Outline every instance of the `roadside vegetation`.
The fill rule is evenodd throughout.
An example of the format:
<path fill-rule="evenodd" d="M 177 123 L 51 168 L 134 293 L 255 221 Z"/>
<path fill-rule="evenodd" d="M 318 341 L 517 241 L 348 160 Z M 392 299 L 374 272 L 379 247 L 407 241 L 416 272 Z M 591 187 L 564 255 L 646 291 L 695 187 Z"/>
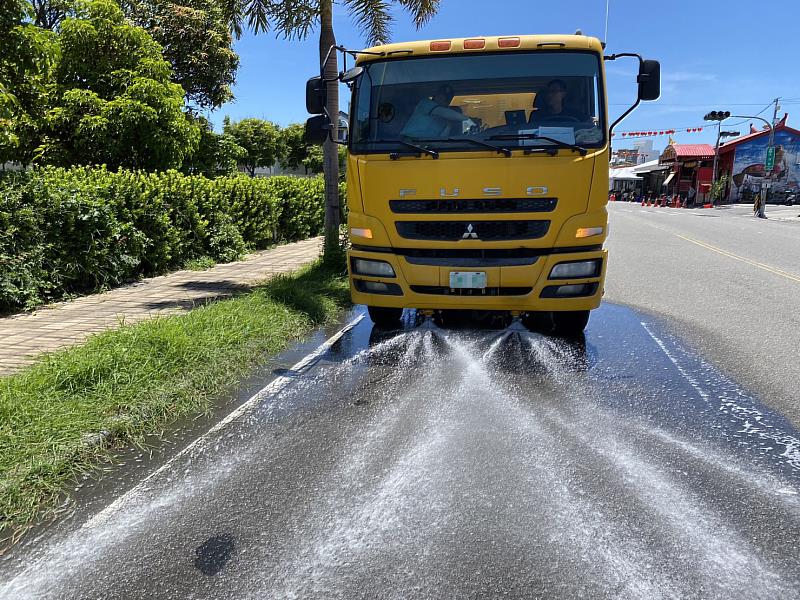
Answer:
<path fill-rule="evenodd" d="M 61 168 L 47 167 L 19 173 L 5 173 L 0 182 L 0 314 L 31 309 L 43 303 L 107 289 L 144 276 L 153 276 L 180 268 L 194 260 L 225 262 L 238 259 L 243 253 L 321 234 L 323 226 L 323 183 L 321 179 L 288 177 L 252 178 L 241 175 L 211 179 L 199 176 L 187 176 L 175 171 L 152 173 L 87 167 Z"/>
<path fill-rule="evenodd" d="M 0 378 L 0 537 L 6 545 L 37 518 L 63 503 L 66 491 L 80 474 L 92 471 L 112 456 L 116 448 L 141 441 L 145 435 L 160 432 L 168 424 L 185 415 L 205 412 L 255 367 L 308 333 L 313 328 L 333 321 L 350 302 L 344 263 L 319 262 L 296 274 L 281 276 L 240 296 L 206 305 L 179 316 L 150 320 L 94 336 L 83 345 L 48 355 L 35 365 L 15 375 Z"/>

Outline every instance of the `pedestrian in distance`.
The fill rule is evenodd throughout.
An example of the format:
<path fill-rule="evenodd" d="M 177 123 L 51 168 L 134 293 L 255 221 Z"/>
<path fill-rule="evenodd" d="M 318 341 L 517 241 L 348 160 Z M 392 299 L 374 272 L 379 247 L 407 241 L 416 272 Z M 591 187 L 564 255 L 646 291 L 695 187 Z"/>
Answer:
<path fill-rule="evenodd" d="M 693 207 L 695 204 L 696 191 L 694 187 L 690 185 L 689 189 L 687 193 L 687 201 L 688 205 Z"/>

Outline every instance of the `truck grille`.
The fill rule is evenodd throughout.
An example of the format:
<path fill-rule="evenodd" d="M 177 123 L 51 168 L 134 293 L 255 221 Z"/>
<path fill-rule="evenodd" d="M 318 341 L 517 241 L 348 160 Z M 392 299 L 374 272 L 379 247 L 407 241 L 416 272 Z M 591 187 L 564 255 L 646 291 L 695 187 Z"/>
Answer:
<path fill-rule="evenodd" d="M 555 210 L 557 202 L 557 198 L 506 198 L 490 199 L 411 200 L 390 200 L 389 204 L 392 212 L 402 214 L 454 214 L 477 213 L 513 213 L 536 212 L 551 212 Z"/>
<path fill-rule="evenodd" d="M 412 291 L 422 294 L 441 295 L 474 296 L 519 296 L 528 294 L 532 291 L 533 287 L 492 287 L 480 289 L 461 288 L 457 289 L 453 289 L 442 286 L 433 286 L 411 285 Z"/>
<path fill-rule="evenodd" d="M 546 220 L 505 220 L 501 221 L 417 221 L 395 222 L 399 236 L 408 239 L 440 241 L 455 241 L 472 239 L 486 241 L 499 241 L 537 239 L 543 237 L 549 229 L 550 221 Z"/>

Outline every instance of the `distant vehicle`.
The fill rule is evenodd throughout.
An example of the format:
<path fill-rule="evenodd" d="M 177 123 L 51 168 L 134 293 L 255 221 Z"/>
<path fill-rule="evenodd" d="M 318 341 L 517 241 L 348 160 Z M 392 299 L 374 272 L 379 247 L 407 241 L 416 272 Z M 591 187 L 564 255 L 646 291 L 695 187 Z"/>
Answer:
<path fill-rule="evenodd" d="M 776 191 L 769 194 L 767 204 L 781 204 L 791 206 L 799 201 L 800 201 L 800 191 L 796 188 L 787 188 L 787 189 Z"/>

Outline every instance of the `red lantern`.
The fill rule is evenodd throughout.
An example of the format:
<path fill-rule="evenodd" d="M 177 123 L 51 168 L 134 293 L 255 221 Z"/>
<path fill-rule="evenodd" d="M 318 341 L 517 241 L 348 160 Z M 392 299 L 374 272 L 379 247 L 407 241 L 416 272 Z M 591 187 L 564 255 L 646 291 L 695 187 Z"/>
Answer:
<path fill-rule="evenodd" d="M 659 131 L 659 135 L 664 135 L 664 131 Z"/>
<path fill-rule="evenodd" d="M 626 135 L 626 133 L 624 132 L 620 134 L 622 135 L 620 136 L 625 137 Z"/>

